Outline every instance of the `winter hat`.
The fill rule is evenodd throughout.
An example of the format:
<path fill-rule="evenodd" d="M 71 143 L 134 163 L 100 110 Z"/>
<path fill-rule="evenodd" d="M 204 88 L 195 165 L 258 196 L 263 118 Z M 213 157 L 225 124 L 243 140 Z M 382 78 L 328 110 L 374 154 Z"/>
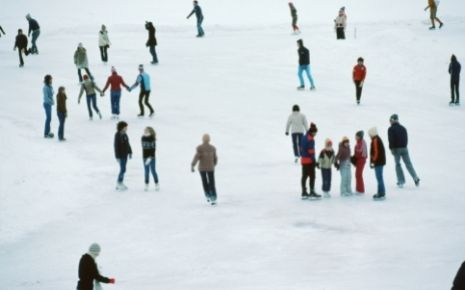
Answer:
<path fill-rule="evenodd" d="M 374 137 L 378 135 L 378 132 L 376 127 L 373 127 L 369 129 L 368 132 L 369 136 L 373 138 Z"/>
<path fill-rule="evenodd" d="M 299 112 L 300 110 L 300 108 L 297 104 L 293 106 L 292 111 L 295 112 Z"/>
<path fill-rule="evenodd" d="M 325 147 L 331 147 L 332 145 L 333 144 L 331 139 L 327 138 L 325 141 Z"/>
<path fill-rule="evenodd" d="M 111 68 L 111 72 L 114 73 L 116 73 L 117 72 L 115 67 L 113 65 Z"/>
<path fill-rule="evenodd" d="M 345 6 L 344 6 L 340 8 L 339 12 L 345 12 Z"/>
<path fill-rule="evenodd" d="M 100 245 L 98 243 L 94 243 L 90 245 L 89 249 L 89 253 L 90 253 L 96 256 L 100 254 L 101 249 Z"/>
<path fill-rule="evenodd" d="M 359 139 L 363 139 L 364 135 L 364 133 L 361 129 L 360 131 L 356 132 L 356 137 L 361 138 Z"/>
<path fill-rule="evenodd" d="M 144 68 L 143 64 L 140 64 L 138 68 L 139 70 L 143 70 Z"/>
<path fill-rule="evenodd" d="M 393 114 L 392 116 L 391 114 L 390 121 L 395 122 L 396 122 L 400 119 L 399 118 L 397 114 Z"/>
<path fill-rule="evenodd" d="M 78 44 L 78 48 L 83 48 L 83 44 L 81 42 L 79 43 Z"/>
<path fill-rule="evenodd" d="M 342 139 L 342 143 L 349 142 L 350 141 L 348 137 L 346 136 L 345 135 Z"/>
<path fill-rule="evenodd" d="M 84 75 L 83 78 L 85 80 L 87 80 L 89 78 L 88 75 Z"/>
<path fill-rule="evenodd" d="M 32 18 L 29 12 L 25 17 L 27 18 L 25 19 L 29 19 L 28 20 Z"/>
<path fill-rule="evenodd" d="M 302 39 L 298 39 L 297 42 L 300 46 L 303 46 L 303 40 Z"/>
<path fill-rule="evenodd" d="M 128 126 L 128 125 L 125 121 L 121 121 L 119 122 L 118 122 L 117 126 L 117 130 L 118 132 L 122 130 Z"/>
<path fill-rule="evenodd" d="M 360 56 L 357 60 L 357 62 L 364 62 L 364 59 L 361 57 Z"/>
<path fill-rule="evenodd" d="M 311 121 L 310 126 L 309 132 L 312 133 L 316 133 L 318 130 L 316 125 L 312 122 Z"/>

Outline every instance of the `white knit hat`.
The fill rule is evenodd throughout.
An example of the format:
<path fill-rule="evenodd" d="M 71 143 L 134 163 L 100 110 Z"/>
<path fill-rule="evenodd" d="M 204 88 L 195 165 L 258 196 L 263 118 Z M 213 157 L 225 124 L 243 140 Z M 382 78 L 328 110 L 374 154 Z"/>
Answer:
<path fill-rule="evenodd" d="M 89 249 L 89 253 L 96 255 L 98 255 L 100 253 L 101 249 L 100 245 L 98 243 L 94 243 L 90 245 Z"/>
<path fill-rule="evenodd" d="M 376 127 L 373 127 L 368 130 L 368 135 L 369 133 L 370 137 L 374 137 L 378 135 L 378 132 Z"/>

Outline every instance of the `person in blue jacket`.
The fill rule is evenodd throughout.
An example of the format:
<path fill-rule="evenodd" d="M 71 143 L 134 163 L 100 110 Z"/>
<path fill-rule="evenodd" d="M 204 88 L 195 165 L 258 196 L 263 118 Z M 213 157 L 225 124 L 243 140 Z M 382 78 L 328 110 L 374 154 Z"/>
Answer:
<path fill-rule="evenodd" d="M 36 43 L 38 38 L 40 34 L 40 28 L 39 24 L 36 20 L 32 18 L 30 14 L 27 14 L 26 17 L 27 21 L 28 19 L 29 26 L 29 30 L 28 35 L 30 38 L 32 33 L 32 37 L 31 41 L 32 45 L 30 49 L 29 48 L 29 53 L 34 54 L 39 54 L 39 52 Z"/>
<path fill-rule="evenodd" d="M 194 13 L 197 19 L 197 28 L 198 32 L 197 37 L 202 37 L 205 35 L 204 31 L 202 27 L 202 23 L 204 18 L 201 7 L 198 5 L 198 1 L 193 1 L 194 8 L 193 9 L 189 15 L 187 17 L 188 20 Z"/>
<path fill-rule="evenodd" d="M 459 105 L 459 83 L 460 79 L 461 65 L 457 60 L 456 56 L 452 54 L 451 58 L 451 62 L 449 66 L 449 73 L 451 77 L 451 100 L 450 105 Z"/>
<path fill-rule="evenodd" d="M 144 67 L 141 63 L 139 66 L 139 74 L 134 84 L 130 89 L 130 91 L 131 91 L 135 88 L 140 85 L 141 88 L 139 96 L 139 101 L 140 113 L 137 117 L 143 117 L 144 115 L 144 108 L 143 101 L 148 108 L 149 108 L 150 112 L 149 117 L 152 117 L 154 113 L 154 110 L 149 102 L 149 99 L 151 90 L 150 81 L 150 76 L 144 71 Z"/>
<path fill-rule="evenodd" d="M 44 78 L 43 97 L 43 106 L 45 111 L 46 117 L 44 133 L 44 138 L 53 138 L 54 134 L 50 131 L 50 127 L 52 115 L 52 107 L 54 104 L 54 98 L 53 100 L 54 91 L 52 85 L 52 76 L 47 74 Z"/>

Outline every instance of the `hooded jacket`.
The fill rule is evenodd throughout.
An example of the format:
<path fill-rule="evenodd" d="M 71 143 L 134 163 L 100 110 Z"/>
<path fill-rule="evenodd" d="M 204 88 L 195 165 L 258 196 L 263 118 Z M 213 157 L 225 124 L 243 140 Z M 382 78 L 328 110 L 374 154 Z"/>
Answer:
<path fill-rule="evenodd" d="M 310 63 L 310 54 L 308 49 L 301 44 L 300 45 L 298 49 L 299 63 L 299 65 L 309 65 Z"/>
<path fill-rule="evenodd" d="M 370 163 L 374 165 L 375 167 L 378 166 L 384 166 L 386 163 L 386 158 L 385 149 L 381 138 L 377 135 L 373 137 L 372 138 L 370 149 Z"/>
<path fill-rule="evenodd" d="M 454 56 L 451 58 L 451 62 L 449 66 L 449 73 L 451 77 L 451 81 L 458 82 L 460 78 L 461 66 L 461 65 L 457 60 L 455 56 Z"/>
<path fill-rule="evenodd" d="M 157 44 L 157 40 L 155 35 L 156 31 L 155 27 L 154 27 L 152 22 L 147 22 L 149 23 L 146 23 L 145 27 L 148 31 L 148 39 L 146 43 L 146 45 L 147 47 L 152 46 L 156 46 Z"/>

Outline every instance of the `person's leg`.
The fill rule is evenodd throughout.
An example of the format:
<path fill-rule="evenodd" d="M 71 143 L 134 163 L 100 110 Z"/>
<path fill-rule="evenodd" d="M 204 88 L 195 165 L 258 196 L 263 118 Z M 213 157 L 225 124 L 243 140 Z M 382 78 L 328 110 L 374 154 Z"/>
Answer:
<path fill-rule="evenodd" d="M 152 158 L 150 163 L 149 166 L 150 166 L 150 170 L 152 174 L 155 184 L 158 184 L 158 176 L 156 170 L 156 159 L 154 158 Z"/>
<path fill-rule="evenodd" d="M 114 91 L 110 91 L 110 97 L 111 111 L 113 115 L 116 115 L 116 92 Z"/>
<path fill-rule="evenodd" d="M 300 84 L 300 87 L 304 87 L 305 84 L 304 83 L 303 75 L 304 67 L 303 65 L 299 65 L 298 68 L 298 76 Z"/>
<path fill-rule="evenodd" d="M 145 105 L 149 108 L 150 112 L 150 115 L 154 113 L 154 110 L 149 102 L 150 92 L 149 90 L 147 93 L 146 91 L 145 98 Z"/>
<path fill-rule="evenodd" d="M 302 194 L 304 194 L 308 193 L 307 190 L 306 185 L 306 181 L 309 176 L 308 171 L 308 166 L 306 165 L 302 165 L 302 171 L 301 182 Z"/>
<path fill-rule="evenodd" d="M 61 141 L 64 137 L 63 138 L 64 132 L 64 113 L 60 112 L 58 112 L 57 115 L 59 121 L 58 136 Z"/>
<path fill-rule="evenodd" d="M 143 116 L 144 114 L 144 112 L 143 99 L 145 95 L 145 94 L 141 89 L 139 96 L 139 100 L 140 114 L 138 115 Z"/>
<path fill-rule="evenodd" d="M 339 169 L 341 177 L 340 184 L 340 191 L 341 195 L 346 194 L 346 174 L 345 169 L 343 165 L 343 163 L 341 163 Z"/>
<path fill-rule="evenodd" d="M 121 158 L 120 160 L 119 158 L 120 170 L 118 177 L 118 183 L 122 183 L 124 180 L 124 175 L 126 171 L 127 158 Z"/>
<path fill-rule="evenodd" d="M 198 23 L 198 32 L 200 36 L 203 36 L 204 35 L 204 31 L 202 27 L 203 19 L 202 17 L 200 20 L 199 18 L 197 25 Z"/>
<path fill-rule="evenodd" d="M 49 135 L 50 133 L 51 114 L 51 105 L 47 104 L 43 103 L 45 104 L 43 104 L 46 116 L 44 132 L 44 135 L 45 137 Z"/>
<path fill-rule="evenodd" d="M 79 81 L 81 84 L 83 80 L 82 76 L 81 71 L 81 70 L 82 69 L 78 68 L 77 69 Z"/>
<path fill-rule="evenodd" d="M 93 80 L 94 79 L 88 67 L 84 68 L 90 79 Z"/>
<path fill-rule="evenodd" d="M 37 40 L 40 34 L 40 30 L 36 30 L 32 32 L 32 38 L 31 42 L 32 44 L 31 51 L 34 53 L 38 53 L 38 49 L 36 44 L 37 42 Z"/>
<path fill-rule="evenodd" d="M 153 45 L 151 46 L 150 47 L 150 52 L 152 56 L 152 63 L 158 63 L 158 62 L 155 46 Z"/>
<path fill-rule="evenodd" d="M 24 64 L 22 52 L 22 51 L 23 50 L 18 48 L 19 58 L 20 66 L 23 66 Z"/>
<path fill-rule="evenodd" d="M 393 149 L 393 153 L 395 160 L 396 171 L 397 181 L 397 185 L 402 186 L 404 183 L 405 185 L 405 178 L 402 167 L 401 162 L 400 163 L 401 159 L 400 149 Z"/>
<path fill-rule="evenodd" d="M 104 62 L 108 62 L 108 46 L 104 46 Z"/>
<path fill-rule="evenodd" d="M 315 163 L 311 163 L 313 164 L 310 164 L 309 168 L 310 186 L 310 190 L 311 192 L 315 192 L 315 184 L 316 176 L 315 167 Z"/>
<path fill-rule="evenodd" d="M 321 170 L 322 180 L 322 191 L 325 192 L 329 192 L 329 182 L 328 173 L 330 169 L 326 169 L 322 168 Z"/>
<path fill-rule="evenodd" d="M 294 155 L 295 157 L 299 157 L 301 156 L 300 151 L 300 142 L 303 135 L 302 133 L 292 133 L 292 137 L 293 147 Z"/>
<path fill-rule="evenodd" d="M 212 201 L 216 201 L 217 197 L 216 186 L 215 184 L 214 171 L 212 171 L 207 173 L 208 175 L 208 180 L 210 191 L 210 197 Z"/>
<path fill-rule="evenodd" d="M 456 81 L 455 82 L 455 103 L 458 104 L 460 103 L 459 88 L 459 80 L 458 80 Z"/>
<path fill-rule="evenodd" d="M 451 103 L 455 103 L 455 82 L 451 79 L 450 83 L 451 93 Z"/>
<path fill-rule="evenodd" d="M 352 170 L 350 161 L 346 161 L 347 174 L 347 178 L 346 189 L 349 194 L 353 193 L 352 192 L 351 186 L 352 174 L 351 172 Z"/>
<path fill-rule="evenodd" d="M 201 177 L 204 193 L 207 199 L 210 199 L 209 186 L 209 184 L 207 178 L 207 172 L 205 171 L 201 171 L 199 172 Z"/>
<path fill-rule="evenodd" d="M 150 164 L 147 164 L 147 159 L 145 158 L 143 158 L 144 172 L 144 182 L 147 186 L 149 183 Z"/>
<path fill-rule="evenodd" d="M 407 148 L 402 148 L 401 151 L 401 156 L 404 163 L 409 173 L 413 179 L 414 181 L 418 180 L 418 177 L 415 171 L 409 156 L 409 153 Z"/>
<path fill-rule="evenodd" d="M 96 95 L 92 95 L 91 100 L 93 108 L 94 109 L 96 113 L 100 115 L 100 112 L 97 106 L 97 99 Z"/>
<path fill-rule="evenodd" d="M 88 111 L 89 117 L 90 118 L 91 118 L 92 120 L 93 116 L 91 105 L 92 99 L 92 95 L 87 95 L 86 98 Z"/>
<path fill-rule="evenodd" d="M 103 46 L 99 46 L 101 59 L 104 63 L 105 62 L 104 49 L 104 47 Z"/>
<path fill-rule="evenodd" d="M 364 193 L 365 192 L 363 176 L 363 172 L 365 164 L 365 162 L 363 161 L 358 161 L 356 165 L 355 175 L 356 179 L 356 191 L 360 193 Z"/>
<path fill-rule="evenodd" d="M 314 82 L 313 78 L 311 74 L 311 69 L 310 65 L 308 65 L 305 70 L 307 77 L 311 85 L 311 89 L 312 88 L 316 87 L 314 86 Z"/>
<path fill-rule="evenodd" d="M 385 194 L 385 189 L 383 177 L 383 167 L 385 166 L 376 166 L 375 169 L 375 173 L 378 185 L 378 191 L 377 193 L 384 196 Z"/>

